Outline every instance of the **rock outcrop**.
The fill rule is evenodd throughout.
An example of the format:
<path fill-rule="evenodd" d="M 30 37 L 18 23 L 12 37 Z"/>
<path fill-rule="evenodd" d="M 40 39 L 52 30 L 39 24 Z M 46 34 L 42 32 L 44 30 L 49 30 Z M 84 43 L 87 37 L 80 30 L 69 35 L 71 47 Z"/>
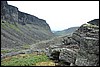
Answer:
<path fill-rule="evenodd" d="M 41 19 L 38 18 L 38 17 L 25 13 L 19 11 L 17 7 L 10 5 L 8 5 L 7 1 L 1 1 L 1 48 L 19 48 L 19 46 L 22 47 L 20 46 L 28 45 L 44 40 L 46 40 L 52 38 L 53 34 L 51 31 L 50 27 L 49 26 L 46 22 L 45 20 Z"/>
<path fill-rule="evenodd" d="M 62 66 L 99 66 L 99 19 L 95 19 L 97 20 L 93 20 L 89 22 L 86 24 L 81 25 L 78 29 L 78 30 L 75 31 L 72 35 L 73 36 L 67 36 L 63 38 L 62 45 L 58 45 L 52 46 L 49 47 L 47 55 L 51 58 L 62 62 L 62 61 L 64 62 Z"/>

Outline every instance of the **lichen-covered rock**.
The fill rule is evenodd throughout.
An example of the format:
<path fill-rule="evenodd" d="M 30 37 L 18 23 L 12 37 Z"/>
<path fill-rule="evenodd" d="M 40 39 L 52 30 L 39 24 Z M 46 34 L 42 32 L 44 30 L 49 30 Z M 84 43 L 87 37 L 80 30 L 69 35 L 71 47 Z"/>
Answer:
<path fill-rule="evenodd" d="M 87 58 L 86 65 L 84 61 L 83 60 L 81 64 L 81 60 L 79 62 L 79 59 L 76 61 L 76 65 L 81 66 L 79 65 L 88 66 L 96 66 L 100 64 L 98 62 L 100 61 L 96 59 L 99 59 L 99 26 L 97 26 L 97 24 L 99 22 L 96 22 L 97 20 L 96 21 L 94 20 L 93 19 L 94 24 L 86 24 L 82 25 L 75 33 L 79 34 L 77 35 L 75 34 L 71 36 L 77 41 L 79 41 L 80 44 L 79 45 L 81 50 L 79 51 L 78 56 L 80 57 L 84 57 L 86 60 Z M 79 36 L 79 39 L 76 38 Z M 94 25 L 95 23 L 96 23 L 96 25 Z M 80 60 L 81 59 L 83 58 L 80 58 Z M 82 35 L 84 36 L 81 36 Z"/>
<path fill-rule="evenodd" d="M 89 66 L 89 64 L 87 60 L 88 59 L 80 58 L 76 58 L 75 64 L 79 66 Z"/>
<path fill-rule="evenodd" d="M 62 47 L 62 51 L 60 53 L 59 58 L 60 60 L 64 60 L 65 62 L 74 63 L 77 56 L 77 52 L 76 52 L 71 49 L 65 48 L 64 50 Z"/>

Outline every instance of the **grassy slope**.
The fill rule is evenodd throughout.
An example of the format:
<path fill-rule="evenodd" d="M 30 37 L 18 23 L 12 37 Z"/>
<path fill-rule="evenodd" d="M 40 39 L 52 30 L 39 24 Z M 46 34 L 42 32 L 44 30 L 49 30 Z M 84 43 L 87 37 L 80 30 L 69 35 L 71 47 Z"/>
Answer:
<path fill-rule="evenodd" d="M 29 45 L 33 44 L 40 41 L 45 40 L 51 37 L 51 35 L 50 31 L 45 29 L 42 27 L 35 25 L 29 24 L 23 25 L 19 24 L 16 22 L 12 24 L 12 23 L 7 22 L 3 20 L 1 20 L 1 29 L 2 29 L 4 30 L 0 32 L 2 32 L 2 37 L 5 37 L 1 39 L 7 38 L 4 40 L 3 41 L 2 45 L 3 43 L 3 48 L 5 46 L 6 42 L 4 41 L 7 41 L 8 45 L 11 45 L 12 47 L 16 46 L 20 47 L 18 46 L 22 46 L 22 48 L 27 48 L 26 45 L 26 44 Z M 5 35 L 5 30 L 7 32 Z M 9 35 L 11 36 L 8 36 Z"/>
<path fill-rule="evenodd" d="M 6 59 L 1 60 L 1 66 L 39 66 L 39 64 L 37 64 L 42 62 L 43 64 L 43 65 L 41 64 L 41 66 L 45 66 L 44 65 L 43 61 L 44 62 L 48 62 L 46 63 L 44 64 L 46 65 L 48 66 L 49 64 L 50 66 L 55 64 L 44 54 L 40 55 L 28 54 L 20 54 L 15 56 L 4 58 Z"/>

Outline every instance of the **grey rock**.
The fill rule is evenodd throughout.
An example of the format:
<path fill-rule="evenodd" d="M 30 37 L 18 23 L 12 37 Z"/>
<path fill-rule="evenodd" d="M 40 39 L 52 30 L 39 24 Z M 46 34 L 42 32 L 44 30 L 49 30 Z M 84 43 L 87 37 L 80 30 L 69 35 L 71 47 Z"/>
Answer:
<path fill-rule="evenodd" d="M 80 58 L 76 58 L 75 64 L 79 66 L 89 66 L 89 64 L 87 60 L 88 59 Z"/>
<path fill-rule="evenodd" d="M 70 49 L 66 49 L 68 48 L 64 49 L 60 52 L 59 59 L 62 60 L 63 60 L 70 63 L 74 63 L 77 56 L 77 53 L 74 51 Z"/>
<path fill-rule="evenodd" d="M 51 45 L 49 49 L 49 53 L 50 57 L 55 58 L 59 56 L 58 60 L 63 61 L 70 64 L 70 66 L 99 66 L 99 28 L 98 24 L 99 18 L 96 22 L 94 19 L 92 24 L 91 21 L 89 24 L 89 22 L 86 24 L 81 25 L 78 29 L 79 30 L 77 30 L 72 34 L 73 35 L 69 37 L 67 36 L 63 37 L 62 44 L 63 45 L 55 46 L 57 45 L 53 46 Z M 59 55 L 55 54 L 58 52 L 59 52 Z M 51 54 L 53 55 L 50 55 Z"/>
<path fill-rule="evenodd" d="M 1 47 L 6 48 L 4 47 L 9 48 L 18 48 L 23 49 L 20 47 L 26 45 L 24 44 L 30 45 L 39 41 L 40 41 L 52 38 L 53 34 L 51 31 L 50 27 L 49 26 L 46 22 L 46 21 L 37 17 L 36 16 L 25 13 L 19 11 L 17 7 L 13 6 L 8 4 L 7 1 L 1 1 Z"/>
<path fill-rule="evenodd" d="M 92 20 L 88 22 L 86 23 L 88 23 L 99 26 L 99 19 L 95 19 L 93 20 Z"/>

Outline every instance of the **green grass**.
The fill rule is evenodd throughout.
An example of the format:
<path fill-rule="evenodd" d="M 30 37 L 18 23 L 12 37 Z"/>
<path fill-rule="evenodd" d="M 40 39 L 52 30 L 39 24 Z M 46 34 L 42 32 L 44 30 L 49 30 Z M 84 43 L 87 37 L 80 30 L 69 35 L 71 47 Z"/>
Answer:
<path fill-rule="evenodd" d="M 18 32 L 23 33 L 17 26 L 19 24 L 16 22 L 13 24 L 9 23 L 5 21 L 1 21 L 1 27 L 5 29 L 9 29 L 9 28 L 13 29 Z"/>
<path fill-rule="evenodd" d="M 6 50 L 1 50 L 2 55 L 3 54 L 12 52 L 16 52 L 20 50 L 16 49 L 10 49 L 12 50 L 4 49 Z"/>
<path fill-rule="evenodd" d="M 25 45 L 21 46 L 22 49 L 29 49 L 30 47 L 31 46 L 27 44 L 23 44 Z"/>
<path fill-rule="evenodd" d="M 1 21 L 1 28 L 7 29 L 6 25 L 4 21 Z"/>
<path fill-rule="evenodd" d="M 10 51 L 17 52 L 20 50 L 15 48 Z"/>
<path fill-rule="evenodd" d="M 35 66 L 35 64 L 39 62 L 43 62 L 50 61 L 46 55 L 40 55 L 26 54 L 20 54 L 20 55 L 9 57 L 2 60 L 1 61 L 1 66 Z"/>
<path fill-rule="evenodd" d="M 1 50 L 2 55 L 3 54 L 11 52 L 10 50 Z"/>

